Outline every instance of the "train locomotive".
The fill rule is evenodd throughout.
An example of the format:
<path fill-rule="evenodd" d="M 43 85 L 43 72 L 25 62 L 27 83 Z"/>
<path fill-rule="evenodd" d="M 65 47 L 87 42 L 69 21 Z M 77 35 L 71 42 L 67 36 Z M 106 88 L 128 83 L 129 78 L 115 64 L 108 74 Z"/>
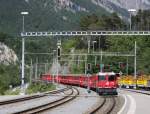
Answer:
<path fill-rule="evenodd" d="M 99 94 L 100 95 L 105 95 L 103 94 L 111 95 L 115 95 L 119 94 L 117 92 L 118 83 L 117 79 L 118 75 L 116 73 L 112 72 L 99 72 L 99 73 L 92 75 L 70 75 L 72 74 L 68 75 L 60 75 L 60 74 L 56 76 L 56 75 L 47 74 L 43 74 L 41 77 L 41 80 L 49 82 L 55 82 L 63 84 L 72 85 L 73 85 L 86 88 L 97 91 Z"/>
<path fill-rule="evenodd" d="M 101 95 L 102 94 L 112 94 L 117 95 L 118 93 L 117 94 L 117 89 L 118 85 L 117 80 L 118 75 L 113 72 L 105 73 L 102 72 L 98 73 L 97 77 L 98 77 L 97 81 L 98 80 L 96 88 L 97 89 L 99 94 Z"/>

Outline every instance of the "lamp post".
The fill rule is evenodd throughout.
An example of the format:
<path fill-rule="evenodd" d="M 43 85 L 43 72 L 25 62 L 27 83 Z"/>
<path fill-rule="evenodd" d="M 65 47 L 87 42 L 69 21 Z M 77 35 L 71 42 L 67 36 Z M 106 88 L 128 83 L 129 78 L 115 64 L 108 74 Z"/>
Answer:
<path fill-rule="evenodd" d="M 136 12 L 136 9 L 128 9 L 128 11 L 130 14 L 130 32 L 132 29 L 132 13 Z"/>
<path fill-rule="evenodd" d="M 25 45 L 25 40 L 22 36 L 22 66 L 21 79 L 21 91 L 22 89 L 21 94 L 25 94 L 24 91 L 24 67 L 25 61 L 24 57 Z M 25 32 L 25 26 L 24 28 L 25 22 L 24 23 L 25 18 L 24 20 L 25 15 L 28 15 L 30 13 L 26 12 L 21 12 L 21 14 L 23 17 L 22 22 L 23 20 L 22 27 L 22 32 Z"/>

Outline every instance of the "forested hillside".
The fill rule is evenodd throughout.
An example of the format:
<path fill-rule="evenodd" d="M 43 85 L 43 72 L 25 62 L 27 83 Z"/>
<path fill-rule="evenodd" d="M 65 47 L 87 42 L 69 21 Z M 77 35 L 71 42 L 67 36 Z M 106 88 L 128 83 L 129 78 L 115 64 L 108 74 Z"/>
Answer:
<path fill-rule="evenodd" d="M 99 44 L 103 51 L 112 52 L 130 53 L 134 53 L 134 44 L 136 40 L 137 42 L 137 64 L 138 72 L 141 73 L 150 73 L 150 62 L 149 58 L 150 54 L 150 40 L 149 36 L 103 36 L 102 35 L 100 45 L 99 43 L 99 39 L 98 37 L 93 39 L 93 37 L 92 36 L 92 40 L 96 40 L 97 42 L 96 50 L 99 51 Z M 81 28 L 85 30 L 129 30 L 129 25 L 128 25 L 117 16 L 118 15 L 114 13 L 110 15 L 112 16 L 105 16 L 105 15 L 101 17 L 94 15 L 89 15 L 82 18 L 80 22 Z M 147 11 L 139 11 L 137 15 L 132 17 L 132 21 L 134 22 L 132 25 L 132 29 L 135 30 L 149 30 L 150 21 L 148 20 L 150 11 L 146 10 Z M 134 58 L 121 57 L 119 58 L 111 57 L 104 60 L 104 63 L 112 66 L 117 65 L 118 67 L 118 63 L 121 62 L 125 63 L 125 65 L 123 69 L 117 68 L 112 68 L 112 69 L 117 71 L 121 70 L 125 72 L 126 72 L 126 62 L 128 58 L 130 70 L 129 73 L 132 74 L 133 72 L 134 61 L 133 60 Z"/>
<path fill-rule="evenodd" d="M 60 3 L 60 0 L 12 0 L 5 1 L 7 0 L 1 0 L 0 3 L 0 31 L 3 32 L 19 37 L 22 30 L 22 16 L 20 13 L 23 11 L 28 11 L 30 15 L 25 16 L 25 31 L 42 31 L 69 30 L 75 30 L 79 29 L 79 25 L 80 17 L 91 13 L 95 13 L 99 15 L 107 13 L 104 9 L 91 3 L 91 1 L 89 0 L 84 1 L 82 0 L 78 1 L 78 0 L 72 2 L 69 0 L 69 2 Z"/>

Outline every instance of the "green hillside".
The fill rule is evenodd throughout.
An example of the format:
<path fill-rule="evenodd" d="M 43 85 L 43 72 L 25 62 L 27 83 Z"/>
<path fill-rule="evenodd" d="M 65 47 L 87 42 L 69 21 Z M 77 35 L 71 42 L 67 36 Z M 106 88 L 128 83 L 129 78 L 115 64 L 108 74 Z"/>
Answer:
<path fill-rule="evenodd" d="M 1 0 L 0 3 L 0 31 L 6 33 L 8 33 L 14 36 L 20 34 L 20 33 L 22 29 L 22 17 L 20 13 L 22 11 L 28 11 L 29 13 L 29 15 L 25 17 L 25 30 L 28 31 L 41 31 L 68 30 L 75 30 L 79 29 L 79 25 L 80 17 L 91 13 L 95 13 L 99 15 L 107 13 L 103 10 L 103 9 L 93 4 L 92 5 L 90 0 L 75 0 L 74 3 L 88 9 L 89 12 L 78 11 L 75 13 L 72 12 L 67 10 L 64 7 L 62 10 L 58 10 L 56 13 L 55 9 L 56 3 L 55 5 L 54 0 L 29 0 L 29 3 L 28 3 L 23 0 Z M 63 16 L 67 18 L 65 21 L 63 18 Z M 46 6 L 44 5 L 47 4 Z"/>

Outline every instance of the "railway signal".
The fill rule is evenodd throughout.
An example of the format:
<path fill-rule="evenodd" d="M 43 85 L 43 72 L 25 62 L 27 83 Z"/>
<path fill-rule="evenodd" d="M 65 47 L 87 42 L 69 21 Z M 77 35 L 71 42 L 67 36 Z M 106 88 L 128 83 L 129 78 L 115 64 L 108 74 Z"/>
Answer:
<path fill-rule="evenodd" d="M 99 70 L 100 69 L 100 65 L 98 64 L 96 64 L 96 66 Z"/>
<path fill-rule="evenodd" d="M 88 63 L 87 66 L 87 78 L 88 76 L 87 85 L 87 92 L 90 93 L 91 91 L 90 92 L 90 87 L 89 83 L 90 79 L 89 79 L 91 72 L 91 63 Z"/>
<path fill-rule="evenodd" d="M 57 57 L 59 61 L 61 58 L 61 50 L 60 46 L 58 46 L 57 51 Z"/>
<path fill-rule="evenodd" d="M 61 58 L 61 41 L 60 39 L 57 43 L 57 59 L 60 60 Z"/>
<path fill-rule="evenodd" d="M 87 66 L 87 74 L 91 74 L 91 63 L 88 63 Z"/>
<path fill-rule="evenodd" d="M 88 63 L 88 70 L 91 70 L 91 65 L 92 64 Z"/>
<path fill-rule="evenodd" d="M 120 62 L 119 63 L 119 68 L 124 69 L 126 67 L 126 63 Z"/>
<path fill-rule="evenodd" d="M 104 68 L 104 70 L 109 71 L 111 70 L 112 65 L 105 65 Z"/>

